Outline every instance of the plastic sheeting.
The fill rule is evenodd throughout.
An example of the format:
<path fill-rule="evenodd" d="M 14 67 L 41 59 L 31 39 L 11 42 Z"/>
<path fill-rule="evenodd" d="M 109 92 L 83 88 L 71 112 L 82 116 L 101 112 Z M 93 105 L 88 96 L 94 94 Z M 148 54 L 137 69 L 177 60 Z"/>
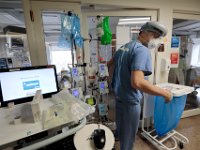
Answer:
<path fill-rule="evenodd" d="M 60 34 L 58 46 L 63 47 L 71 48 L 71 46 L 74 39 L 76 46 L 80 47 L 78 48 L 83 48 L 83 38 L 81 37 L 80 28 L 80 21 L 79 17 L 74 14 L 71 14 L 70 16 L 66 14 L 61 14 L 61 34 Z"/>
<path fill-rule="evenodd" d="M 88 115 L 94 112 L 94 108 L 91 106 L 76 98 L 66 89 L 65 89 L 60 92 L 54 95 L 53 96 L 53 97 L 48 100 L 51 101 L 52 105 L 45 110 L 43 111 L 42 120 L 43 128 L 46 129 L 52 128 L 60 125 L 69 123 L 73 122 L 77 122 Z"/>
<path fill-rule="evenodd" d="M 71 40 L 72 36 L 72 17 L 65 14 L 61 14 L 61 34 L 60 34 L 58 46 L 61 47 L 71 48 L 72 42 Z"/>
<path fill-rule="evenodd" d="M 103 33 L 104 33 L 101 38 L 101 43 L 102 45 L 106 45 L 111 44 L 112 38 L 112 34 L 109 24 L 109 18 L 107 15 L 103 20 L 103 25 L 102 23 L 103 29 Z"/>
<path fill-rule="evenodd" d="M 80 47 L 78 48 L 83 48 L 83 39 L 81 35 L 80 26 L 80 18 L 78 16 L 74 15 L 73 18 L 73 30 L 72 31 L 73 37 L 75 41 L 76 46 Z"/>
<path fill-rule="evenodd" d="M 154 126 L 156 130 L 158 136 L 162 136 L 166 134 L 170 131 L 177 127 L 178 124 L 184 110 L 184 109 L 186 102 L 186 95 L 179 97 L 173 97 L 172 101 L 170 103 L 166 103 L 164 97 L 159 96 L 155 96 L 155 100 L 154 115 Z"/>

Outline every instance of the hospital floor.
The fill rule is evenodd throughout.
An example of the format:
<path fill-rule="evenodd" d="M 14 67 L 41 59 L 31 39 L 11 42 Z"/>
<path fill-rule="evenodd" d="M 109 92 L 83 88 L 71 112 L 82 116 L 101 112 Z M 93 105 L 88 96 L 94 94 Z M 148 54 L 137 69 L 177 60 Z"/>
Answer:
<path fill-rule="evenodd" d="M 184 145 L 184 149 L 182 150 L 200 150 L 200 115 L 196 116 L 195 116 L 187 118 L 181 119 L 177 128 L 176 129 L 176 130 L 185 136 L 189 139 L 189 144 Z M 146 140 L 142 139 L 139 133 L 139 131 L 136 138 L 136 141 L 134 150 L 156 150 L 156 148 L 150 143 Z M 119 146 L 119 142 L 115 142 L 115 146 L 116 150 L 120 150 Z M 179 149 L 178 147 L 177 149 Z"/>
<path fill-rule="evenodd" d="M 183 150 L 200 150 L 200 115 L 195 116 L 182 119 L 180 121 L 177 128 L 175 130 L 179 132 L 185 136 L 189 139 L 189 144 L 185 144 Z M 150 143 L 146 140 L 141 137 L 140 132 L 139 130 L 136 139 L 136 141 L 134 150 L 156 150 L 156 148 Z M 109 112 L 109 118 L 112 120 L 114 120 L 115 116 L 114 111 L 114 101 L 111 101 L 107 104 L 109 104 L 110 111 Z M 120 150 L 119 145 L 120 145 L 118 141 L 116 141 L 115 144 L 115 148 L 116 150 Z M 179 149 L 178 147 L 177 149 Z"/>

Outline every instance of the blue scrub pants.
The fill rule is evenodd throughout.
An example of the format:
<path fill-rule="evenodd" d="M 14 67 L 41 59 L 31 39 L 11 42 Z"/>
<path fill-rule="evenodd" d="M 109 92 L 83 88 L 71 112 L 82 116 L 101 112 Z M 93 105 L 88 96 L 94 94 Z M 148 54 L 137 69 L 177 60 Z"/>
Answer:
<path fill-rule="evenodd" d="M 120 150 L 133 150 L 134 145 L 135 141 L 136 134 L 138 129 L 140 117 L 141 108 L 140 104 L 135 104 L 127 102 L 125 103 L 121 100 L 117 99 L 116 102 L 116 118 L 117 134 L 119 138 L 120 144 Z"/>

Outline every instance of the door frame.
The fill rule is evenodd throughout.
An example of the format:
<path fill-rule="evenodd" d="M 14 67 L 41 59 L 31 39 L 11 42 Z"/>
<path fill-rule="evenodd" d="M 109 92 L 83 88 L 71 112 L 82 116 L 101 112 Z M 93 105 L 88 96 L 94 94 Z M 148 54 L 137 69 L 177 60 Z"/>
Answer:
<path fill-rule="evenodd" d="M 187 11 L 186 13 L 181 11 L 174 11 L 173 14 L 173 18 L 178 19 L 193 20 L 199 20 L 200 22 L 200 14 L 198 14 L 194 12 L 188 13 Z M 185 118 L 193 116 L 198 115 L 200 114 L 200 108 L 194 108 L 196 109 L 185 110 L 183 113 L 181 118 Z"/>
<path fill-rule="evenodd" d="M 76 13 L 80 18 L 81 21 L 81 7 L 80 3 L 59 2 L 39 1 L 31 1 L 23 0 L 23 4 L 25 16 L 26 25 L 27 29 L 28 40 L 30 48 L 31 61 L 33 66 L 42 65 L 47 65 L 48 63 L 46 50 L 45 41 L 42 18 L 42 11 L 44 10 L 48 10 L 57 11 L 57 10 L 65 12 L 72 11 Z M 33 16 L 34 21 L 32 21 L 30 15 L 30 11 L 32 11 L 34 18 Z"/>

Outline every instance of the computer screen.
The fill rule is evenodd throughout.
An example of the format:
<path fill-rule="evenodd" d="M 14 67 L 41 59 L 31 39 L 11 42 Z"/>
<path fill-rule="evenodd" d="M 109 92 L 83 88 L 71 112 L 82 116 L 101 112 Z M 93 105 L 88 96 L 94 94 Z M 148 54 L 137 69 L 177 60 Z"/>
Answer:
<path fill-rule="evenodd" d="M 0 70 L 0 97 L 1 105 L 3 106 L 10 102 L 14 102 L 16 104 L 31 101 L 37 90 L 41 90 L 44 97 L 47 97 L 52 95 L 53 94 L 58 92 L 58 84 L 57 80 L 56 69 L 54 65 L 50 65 L 52 66 L 47 66 L 29 67 Z"/>

